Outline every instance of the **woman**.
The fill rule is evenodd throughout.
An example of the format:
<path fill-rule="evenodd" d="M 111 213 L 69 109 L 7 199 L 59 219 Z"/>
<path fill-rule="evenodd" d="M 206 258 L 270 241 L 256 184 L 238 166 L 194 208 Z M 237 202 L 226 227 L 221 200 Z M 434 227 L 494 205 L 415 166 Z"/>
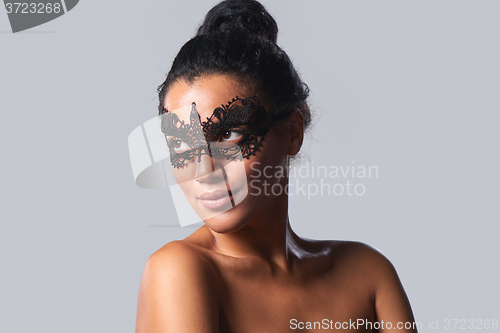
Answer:
<path fill-rule="evenodd" d="M 258 2 L 251 0 L 227 0 L 214 7 L 207 15 L 196 36 L 184 45 L 177 56 L 165 81 L 159 88 L 161 125 L 167 141 L 173 173 L 186 198 L 206 224 L 185 239 L 168 243 L 152 255 L 147 262 L 140 285 L 136 332 L 288 332 L 292 330 L 306 331 L 342 329 L 347 331 L 414 332 L 412 311 L 396 272 L 390 262 L 376 250 L 362 243 L 339 241 L 315 241 L 301 238 L 292 231 L 288 217 L 287 172 L 290 158 L 299 153 L 305 130 L 312 119 L 306 102 L 308 90 L 300 79 L 287 55 L 276 45 L 277 23 Z M 264 191 L 265 187 L 282 190 Z"/>

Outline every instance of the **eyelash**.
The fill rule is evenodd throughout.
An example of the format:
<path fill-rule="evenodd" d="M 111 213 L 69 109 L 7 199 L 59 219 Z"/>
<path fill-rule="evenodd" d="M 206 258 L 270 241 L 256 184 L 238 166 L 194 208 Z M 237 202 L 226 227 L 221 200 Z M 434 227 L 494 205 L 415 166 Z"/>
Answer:
<path fill-rule="evenodd" d="M 241 129 L 236 128 L 232 128 L 232 129 L 225 130 L 220 132 L 218 136 L 222 136 L 226 133 L 228 132 L 233 133 L 238 133 L 240 137 L 241 136 L 244 135 L 244 131 Z M 173 138 L 168 140 L 168 144 L 171 146 L 173 146 L 174 142 L 179 141 L 185 143 L 189 145 L 189 143 L 181 138 L 177 137 L 175 137 Z"/>
<path fill-rule="evenodd" d="M 221 137 L 225 134 L 229 132 L 230 133 L 238 133 L 240 137 L 241 136 L 245 133 L 244 132 L 242 129 L 235 128 L 231 128 L 233 129 L 229 129 L 221 131 L 218 135 L 220 137 Z"/>
<path fill-rule="evenodd" d="M 188 144 L 189 145 L 186 141 L 181 139 L 182 138 L 174 137 L 176 138 L 168 139 L 167 141 L 167 145 L 173 149 L 180 149 L 178 148 L 182 147 L 182 143 Z M 175 147 L 175 143 L 178 142 L 180 142 L 180 147 Z"/>

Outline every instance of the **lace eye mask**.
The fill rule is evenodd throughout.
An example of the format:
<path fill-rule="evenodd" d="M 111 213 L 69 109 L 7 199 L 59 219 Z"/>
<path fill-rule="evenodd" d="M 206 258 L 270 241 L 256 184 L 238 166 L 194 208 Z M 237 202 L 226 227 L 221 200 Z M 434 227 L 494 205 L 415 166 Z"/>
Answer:
<path fill-rule="evenodd" d="M 264 137 L 274 123 L 285 118 L 288 114 L 269 115 L 259 103 L 257 97 L 242 98 L 236 97 L 226 105 L 216 108 L 206 121 L 201 122 L 196 109 L 196 105 L 193 101 L 188 123 L 179 119 L 178 115 L 163 108 L 161 129 L 165 136 L 170 153 L 171 165 L 176 168 L 182 168 L 186 162 L 198 155 L 198 163 L 203 155 L 208 155 L 212 157 L 222 157 L 228 160 L 247 158 L 256 153 L 261 145 Z M 227 133 L 237 133 L 228 138 Z"/>

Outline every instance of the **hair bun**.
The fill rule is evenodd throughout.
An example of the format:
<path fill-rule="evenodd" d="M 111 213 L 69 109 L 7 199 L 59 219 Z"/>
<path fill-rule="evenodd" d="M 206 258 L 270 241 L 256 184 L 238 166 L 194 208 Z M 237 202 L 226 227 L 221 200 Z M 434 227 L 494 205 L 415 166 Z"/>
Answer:
<path fill-rule="evenodd" d="M 228 34 L 238 32 L 242 32 L 246 34 L 255 35 L 275 43 L 277 39 L 278 28 L 275 20 L 259 2 L 254 0 L 226 0 L 221 2 L 210 10 L 206 15 L 204 21 L 197 31 L 197 36 L 215 34 L 219 33 Z"/>

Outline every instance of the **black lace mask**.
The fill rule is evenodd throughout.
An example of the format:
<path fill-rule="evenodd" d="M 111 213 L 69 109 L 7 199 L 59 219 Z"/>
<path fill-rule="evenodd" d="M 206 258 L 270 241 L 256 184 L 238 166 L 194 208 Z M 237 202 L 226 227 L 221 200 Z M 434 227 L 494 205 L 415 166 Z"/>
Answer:
<path fill-rule="evenodd" d="M 254 97 L 243 98 L 236 97 L 227 104 L 216 108 L 206 121 L 201 122 L 193 101 L 190 116 L 190 123 L 180 120 L 177 114 L 169 112 L 164 107 L 162 116 L 161 129 L 165 135 L 170 153 L 171 165 L 176 168 L 182 168 L 186 162 L 198 155 L 198 163 L 204 154 L 214 157 L 222 157 L 228 160 L 247 158 L 256 153 L 261 145 L 265 135 L 274 123 L 285 118 L 288 114 L 269 115 L 259 103 L 258 98 Z"/>

